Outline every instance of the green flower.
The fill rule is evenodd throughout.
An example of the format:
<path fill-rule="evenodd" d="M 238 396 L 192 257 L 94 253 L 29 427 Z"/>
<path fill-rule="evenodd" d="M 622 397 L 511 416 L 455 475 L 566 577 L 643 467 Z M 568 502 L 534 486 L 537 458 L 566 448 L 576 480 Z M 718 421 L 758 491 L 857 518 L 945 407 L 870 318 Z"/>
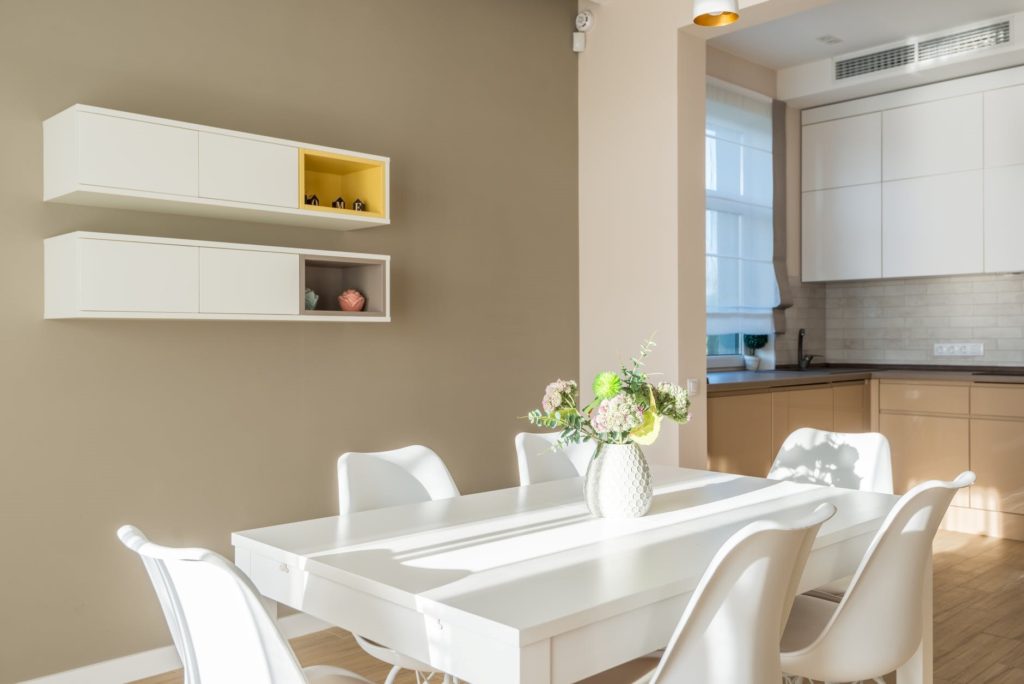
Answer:
<path fill-rule="evenodd" d="M 617 374 L 605 371 L 598 374 L 595 378 L 593 385 L 593 391 L 596 398 L 602 400 L 611 398 L 620 392 L 621 386 L 621 381 Z"/>

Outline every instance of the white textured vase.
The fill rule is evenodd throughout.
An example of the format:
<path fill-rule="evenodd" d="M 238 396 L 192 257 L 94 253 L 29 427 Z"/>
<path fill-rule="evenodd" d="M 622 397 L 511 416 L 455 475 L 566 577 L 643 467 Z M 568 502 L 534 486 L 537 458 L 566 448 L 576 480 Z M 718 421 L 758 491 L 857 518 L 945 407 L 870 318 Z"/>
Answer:
<path fill-rule="evenodd" d="M 637 444 L 598 444 L 595 455 L 591 460 L 585 477 L 585 500 L 590 511 L 595 517 L 618 518 L 632 518 L 644 516 L 651 506 L 653 493 L 649 465 Z"/>

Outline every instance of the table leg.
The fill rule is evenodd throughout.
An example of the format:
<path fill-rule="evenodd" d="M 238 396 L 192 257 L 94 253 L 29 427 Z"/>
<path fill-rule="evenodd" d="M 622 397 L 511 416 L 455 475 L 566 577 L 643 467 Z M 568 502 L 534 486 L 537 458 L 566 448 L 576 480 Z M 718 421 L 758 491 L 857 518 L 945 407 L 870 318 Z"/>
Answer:
<path fill-rule="evenodd" d="M 922 586 L 922 633 L 921 642 L 915 654 L 902 666 L 897 671 L 897 684 L 932 684 L 933 680 L 933 573 L 932 560 L 929 555 L 926 565 Z"/>

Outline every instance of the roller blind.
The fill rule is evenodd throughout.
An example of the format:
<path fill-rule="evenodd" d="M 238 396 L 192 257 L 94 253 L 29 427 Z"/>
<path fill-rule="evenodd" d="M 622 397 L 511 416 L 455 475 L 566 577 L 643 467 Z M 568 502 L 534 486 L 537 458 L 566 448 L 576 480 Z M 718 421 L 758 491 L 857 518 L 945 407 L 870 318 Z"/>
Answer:
<path fill-rule="evenodd" d="M 772 104 L 770 98 L 710 79 L 707 84 L 706 145 L 706 281 L 707 335 L 764 334 L 772 331 L 772 311 L 779 303 L 779 291 L 773 264 Z"/>

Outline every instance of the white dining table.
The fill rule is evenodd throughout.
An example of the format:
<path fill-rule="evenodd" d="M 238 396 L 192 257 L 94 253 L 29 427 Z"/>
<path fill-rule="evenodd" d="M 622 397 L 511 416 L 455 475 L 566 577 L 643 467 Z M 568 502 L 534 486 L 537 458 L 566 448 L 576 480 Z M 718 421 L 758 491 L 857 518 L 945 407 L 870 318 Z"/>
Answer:
<path fill-rule="evenodd" d="M 583 503 L 581 477 L 233 533 L 236 564 L 267 598 L 386 645 L 472 684 L 558 684 L 574 682 L 665 646 L 704 570 L 728 537 L 749 522 L 808 512 L 823 501 L 835 504 L 838 513 L 820 530 L 799 588 L 802 592 L 851 574 L 898 497 L 697 470 L 654 466 L 655 495 L 650 512 L 642 518 L 621 520 L 593 518 Z M 931 684 L 931 565 L 923 582 L 926 626 L 918 653 L 896 673 L 900 684 Z"/>

